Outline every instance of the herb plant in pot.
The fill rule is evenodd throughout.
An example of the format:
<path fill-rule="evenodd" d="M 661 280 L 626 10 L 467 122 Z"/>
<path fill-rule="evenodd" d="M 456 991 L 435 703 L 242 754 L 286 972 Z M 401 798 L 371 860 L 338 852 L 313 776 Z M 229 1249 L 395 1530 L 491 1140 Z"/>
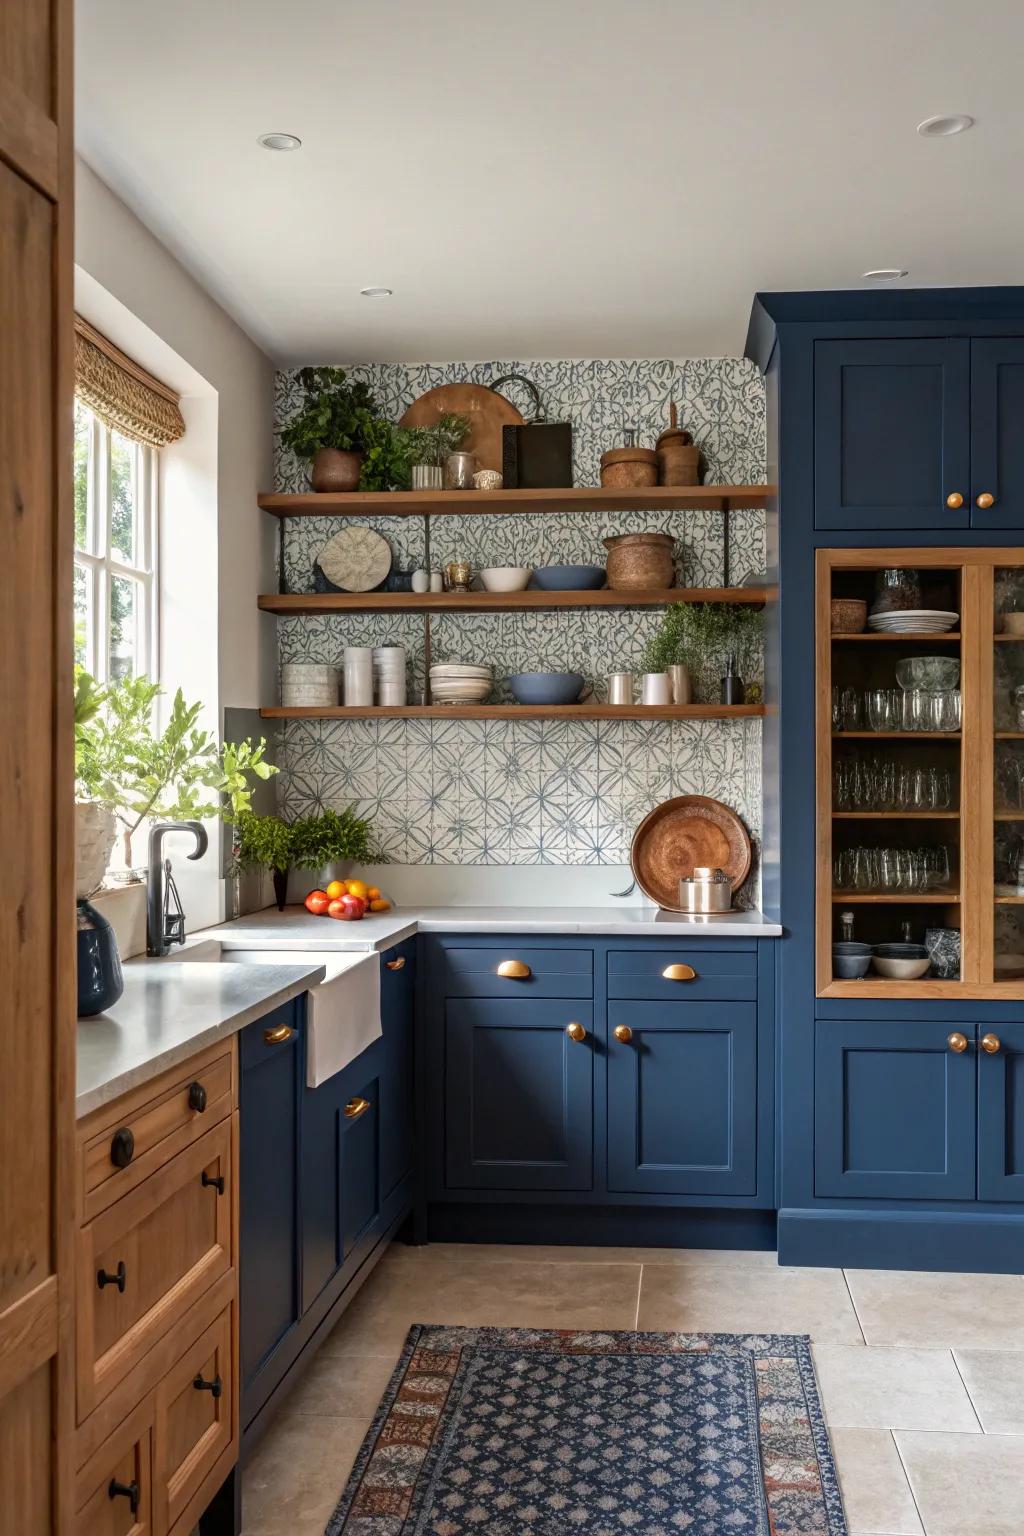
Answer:
<path fill-rule="evenodd" d="M 242 867 L 262 866 L 271 870 L 278 909 L 283 910 L 290 894 L 298 902 L 309 892 L 349 873 L 353 864 L 386 862 L 386 858 L 374 845 L 369 822 L 357 816 L 350 806 L 339 812 L 332 810 L 288 822 L 274 815 L 258 816 L 248 812 L 238 819 L 237 859 Z M 293 871 L 309 875 L 309 879 L 296 881 L 301 889 L 289 891 L 289 874 Z"/>
<path fill-rule="evenodd" d="M 298 378 L 305 395 L 298 411 L 282 429 L 281 443 L 299 458 L 312 461 L 311 484 L 315 492 L 349 492 L 358 488 L 368 433 L 379 414 L 377 403 L 369 386 L 361 382 L 349 383 L 345 369 L 337 367 L 309 367 L 299 370 Z"/>

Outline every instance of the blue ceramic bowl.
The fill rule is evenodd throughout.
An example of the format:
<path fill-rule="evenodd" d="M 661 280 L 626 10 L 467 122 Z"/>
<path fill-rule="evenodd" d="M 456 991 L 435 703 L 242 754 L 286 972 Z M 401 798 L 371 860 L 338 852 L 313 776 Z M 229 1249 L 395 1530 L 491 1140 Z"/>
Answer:
<path fill-rule="evenodd" d="M 520 704 L 545 705 L 567 705 L 577 701 L 584 686 L 584 679 L 582 675 L 570 672 L 536 672 L 510 675 L 506 683 Z"/>
<path fill-rule="evenodd" d="M 532 583 L 536 588 L 549 591 L 589 590 L 604 587 L 606 580 L 606 571 L 604 567 L 591 565 L 561 565 L 553 564 L 534 568 Z"/>

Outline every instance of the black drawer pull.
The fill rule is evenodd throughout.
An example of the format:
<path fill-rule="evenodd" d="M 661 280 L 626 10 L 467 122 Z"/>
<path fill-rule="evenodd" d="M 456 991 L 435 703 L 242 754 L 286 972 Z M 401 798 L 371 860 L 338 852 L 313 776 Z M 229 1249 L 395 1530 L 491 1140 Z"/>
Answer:
<path fill-rule="evenodd" d="M 126 1287 L 126 1266 L 124 1261 L 119 1261 L 116 1272 L 112 1273 L 100 1269 L 97 1274 L 97 1285 L 102 1290 L 108 1285 L 115 1285 L 119 1293 L 123 1294 Z"/>
<path fill-rule="evenodd" d="M 117 1130 L 112 1137 L 110 1149 L 110 1161 L 115 1167 L 122 1169 L 128 1166 L 132 1160 L 134 1153 L 134 1137 L 132 1131 L 125 1126 Z"/>
<path fill-rule="evenodd" d="M 204 1170 L 202 1173 L 201 1180 L 203 1187 L 214 1187 L 217 1191 L 218 1195 L 223 1195 L 225 1191 L 225 1180 L 224 1176 L 211 1176 Z"/>
<path fill-rule="evenodd" d="M 203 1113 L 207 1106 L 207 1095 L 205 1087 L 199 1081 L 194 1081 L 188 1088 L 188 1106 L 191 1111 L 198 1113 Z"/>
<path fill-rule="evenodd" d="M 214 1377 L 212 1381 L 207 1381 L 199 1374 L 193 1379 L 193 1388 L 198 1391 L 209 1391 L 215 1401 L 222 1396 L 222 1383 L 219 1374 Z"/>
<path fill-rule="evenodd" d="M 124 1484 L 112 1478 L 108 1488 L 108 1496 L 111 1501 L 118 1497 L 128 1498 L 130 1511 L 133 1515 L 137 1514 L 140 1500 L 140 1492 L 138 1483 L 134 1480 L 128 1484 Z"/>

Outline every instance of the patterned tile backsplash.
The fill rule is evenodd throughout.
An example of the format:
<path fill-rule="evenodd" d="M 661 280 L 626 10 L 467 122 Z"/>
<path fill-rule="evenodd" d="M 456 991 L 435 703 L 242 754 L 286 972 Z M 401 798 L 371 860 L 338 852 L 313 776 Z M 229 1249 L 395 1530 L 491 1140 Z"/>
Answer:
<path fill-rule="evenodd" d="M 336 722 L 312 721 L 286 724 L 278 747 L 280 808 L 289 815 L 356 802 L 372 816 L 383 848 L 398 864 L 623 864 L 633 831 L 646 810 L 675 793 L 703 793 L 722 799 L 740 813 L 759 843 L 761 722 L 587 722 L 395 720 Z M 572 421 L 575 484 L 598 484 L 600 454 L 633 425 L 641 443 L 653 444 L 673 396 L 702 451 L 707 483 L 762 483 L 765 478 L 765 405 L 762 379 L 752 364 L 737 358 L 354 365 L 349 374 L 370 383 L 387 415 L 396 420 L 415 397 L 437 384 L 468 378 L 482 383 L 508 372 L 525 373 L 538 384 L 549 420 Z M 604 535 L 657 528 L 677 538 L 677 581 L 684 586 L 718 585 L 722 579 L 721 515 L 710 512 L 437 517 L 431 522 L 433 567 L 459 557 L 473 564 L 605 563 Z M 590 683 L 612 670 L 638 670 L 644 646 L 660 622 L 661 611 L 436 616 L 432 621 L 434 660 L 491 661 L 498 679 L 514 671 L 550 667 L 582 671 Z M 280 660 L 339 661 L 345 644 L 405 644 L 410 658 L 410 688 L 423 688 L 421 618 L 354 615 L 279 620 Z M 313 560 L 339 524 L 313 517 L 284 523 L 284 564 L 289 591 L 311 591 Z M 732 582 L 764 572 L 764 514 L 733 514 Z M 408 570 L 423 563 L 421 520 L 380 518 L 371 524 L 389 540 L 397 566 Z M 307 468 L 277 446 L 276 488 L 282 492 L 308 489 Z M 294 412 L 301 395 L 295 371 L 278 373 L 276 411 L 278 427 Z M 756 902 L 756 877 L 746 883 L 747 902 Z"/>

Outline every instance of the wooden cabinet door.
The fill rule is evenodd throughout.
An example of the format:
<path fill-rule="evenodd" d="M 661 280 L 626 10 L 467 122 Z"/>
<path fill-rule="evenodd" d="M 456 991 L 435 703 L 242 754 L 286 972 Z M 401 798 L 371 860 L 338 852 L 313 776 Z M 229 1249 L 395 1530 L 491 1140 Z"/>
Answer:
<path fill-rule="evenodd" d="M 610 1191 L 659 1193 L 753 1195 L 756 1191 L 757 1112 L 757 1005 L 749 1002 L 673 1003 L 614 1001 L 609 1003 L 608 1080 L 608 1183 Z M 616 1027 L 632 1030 L 630 1039 L 622 1042 L 613 1034 Z"/>
<path fill-rule="evenodd" d="M 451 1188 L 510 1190 L 589 1190 L 593 1183 L 593 1124 L 594 1068 L 591 1002 L 467 998 L 449 998 L 445 1006 L 445 1094 L 446 1184 Z M 566 1033 L 569 1024 L 578 1024 L 587 1032 L 581 1042 Z"/>
<path fill-rule="evenodd" d="M 971 526 L 980 529 L 1024 529 L 1024 433 L 1020 430 L 1024 414 L 1024 338 L 976 339 L 971 344 Z"/>
<path fill-rule="evenodd" d="M 232 1363 L 231 1311 L 229 1307 L 164 1377 L 156 1393 L 154 1453 L 154 1516 L 157 1533 L 169 1533 L 233 1440 L 234 1402 Z"/>
<path fill-rule="evenodd" d="M 1024 1202 L 1024 1023 L 1000 1023 L 978 1027 L 979 1040 L 993 1034 L 999 1042 L 999 1048 L 991 1054 L 983 1049 L 978 1050 L 978 1195 L 981 1200 Z"/>
<path fill-rule="evenodd" d="M 944 1023 L 817 1020 L 815 1027 L 815 1194 L 819 1196 L 952 1200 L 974 1200 L 976 1183 L 976 1067 L 973 1026 Z M 959 1033 L 967 1037 L 968 1048 L 959 1053 L 950 1048 L 949 1036 Z"/>
<path fill-rule="evenodd" d="M 970 518 L 970 343 L 965 339 L 820 340 L 815 346 L 814 421 L 815 527 L 819 529 L 881 530 L 927 529 L 939 533 L 968 527 Z M 958 508 L 947 505 L 950 495 L 962 498 Z"/>
<path fill-rule="evenodd" d="M 219 1124 L 139 1186 L 80 1230 L 79 1241 L 79 1302 L 77 1312 L 77 1403 L 81 1421 L 232 1263 L 231 1200 L 231 1120 Z"/>
<path fill-rule="evenodd" d="M 381 1085 L 380 1120 L 381 1198 L 385 1199 L 410 1172 L 413 1164 L 414 1128 L 415 1121 L 413 1060 L 414 1040 L 415 944 L 408 943 L 382 955 L 381 986 L 382 1023 L 384 1042 L 384 1063 Z"/>
<path fill-rule="evenodd" d="M 78 1474 L 74 1536 L 151 1536 L 155 1529 L 153 1515 L 152 1442 L 151 1403 L 147 1401 L 126 1420 L 89 1460 Z"/>

